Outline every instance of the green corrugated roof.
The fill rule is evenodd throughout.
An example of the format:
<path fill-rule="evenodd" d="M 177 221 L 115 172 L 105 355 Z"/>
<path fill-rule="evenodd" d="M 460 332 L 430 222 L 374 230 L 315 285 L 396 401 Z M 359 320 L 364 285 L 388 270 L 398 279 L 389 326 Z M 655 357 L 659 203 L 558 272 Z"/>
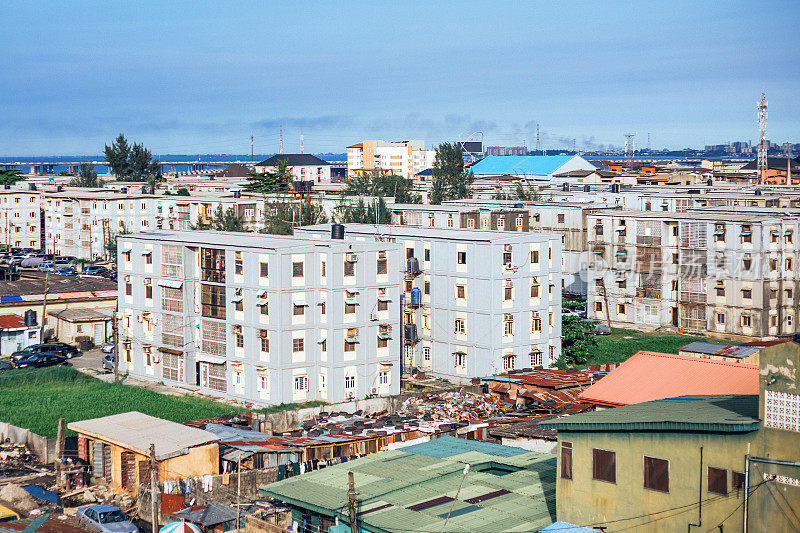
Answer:
<path fill-rule="evenodd" d="M 646 402 L 597 411 L 566 416 L 540 423 L 539 427 L 567 431 L 612 431 L 616 430 L 633 431 L 705 431 L 730 433 L 755 431 L 759 428 L 757 395 L 719 395 L 713 396 L 697 395 L 678 397 Z"/>
<path fill-rule="evenodd" d="M 535 531 L 555 521 L 555 462 L 553 456 L 500 445 L 445 436 L 428 442 L 393 451 L 379 453 L 260 487 L 259 491 L 262 495 L 274 497 L 295 506 L 330 516 L 337 515 L 346 522 L 347 486 L 348 471 L 354 472 L 356 489 L 361 509 L 369 509 L 388 503 L 393 506 L 360 516 L 360 527 L 369 531 L 389 532 L 406 530 L 440 532 L 451 503 L 447 503 L 416 511 L 407 508 L 442 496 L 455 497 L 463 474 L 464 462 L 472 465 L 454 507 L 454 513 L 447 522 L 446 531 Z M 478 471 L 489 463 L 521 468 L 505 475 L 495 475 L 487 471 Z M 501 488 L 511 492 L 477 503 L 470 503 L 465 500 L 500 490 Z"/>

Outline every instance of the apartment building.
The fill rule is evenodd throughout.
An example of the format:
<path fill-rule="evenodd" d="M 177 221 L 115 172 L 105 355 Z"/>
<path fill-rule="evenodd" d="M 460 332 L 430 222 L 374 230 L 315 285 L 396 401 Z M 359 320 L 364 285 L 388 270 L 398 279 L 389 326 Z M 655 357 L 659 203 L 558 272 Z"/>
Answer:
<path fill-rule="evenodd" d="M 349 224 L 345 228 L 345 241 L 358 243 L 393 242 L 400 246 L 405 263 L 401 267 L 404 277 L 401 298 L 403 304 L 404 364 L 453 381 L 461 382 L 514 369 L 551 365 L 561 353 L 560 239 L 557 235 L 400 226 Z M 326 242 L 330 239 L 331 225 L 296 227 L 296 235 L 313 236 Z"/>
<path fill-rule="evenodd" d="M 330 183 L 331 179 L 331 163 L 330 163 L 311 154 L 277 154 L 255 165 L 255 171 L 261 173 L 274 171 L 280 161 L 284 161 L 292 175 L 294 181 L 312 181 L 316 183 Z"/>
<path fill-rule="evenodd" d="M 14 189 L 7 185 L 0 192 L 0 223 L 3 227 L 0 231 L 0 243 L 16 248 L 26 248 L 41 249 L 44 239 L 42 234 L 43 226 L 43 213 L 41 195 L 35 185 L 24 189 Z"/>
<path fill-rule="evenodd" d="M 619 207 L 618 206 L 586 202 L 519 202 L 500 200 L 482 200 L 466 199 L 446 202 L 442 205 L 396 204 L 392 206 L 393 223 L 424 227 L 451 228 L 460 228 L 485 231 L 509 231 L 557 234 L 561 236 L 562 251 L 561 256 L 562 286 L 563 293 L 586 296 L 587 264 L 588 260 L 587 235 L 587 215 Z"/>
<path fill-rule="evenodd" d="M 400 305 L 398 300 L 401 265 L 398 245 L 386 242 L 324 241 L 249 233 L 159 231 L 122 236 L 118 242 L 120 341 L 120 367 L 138 378 L 159 381 L 235 400 L 261 405 L 318 400 L 334 402 L 400 392 Z"/>
<path fill-rule="evenodd" d="M 588 306 L 589 316 L 604 321 L 609 319 L 613 326 L 641 329 L 651 329 L 667 326 L 687 331 L 760 337 L 791 333 L 797 331 L 799 278 L 798 273 L 800 216 L 791 210 L 768 210 L 742 213 L 727 210 L 697 211 L 679 213 L 628 211 L 600 213 L 589 216 L 589 247 L 591 252 L 589 265 Z"/>
<path fill-rule="evenodd" d="M 435 157 L 435 150 L 426 150 L 424 141 L 414 140 L 409 141 L 389 142 L 378 140 L 370 140 L 347 147 L 347 177 L 366 171 L 378 171 L 395 174 L 408 178 L 413 178 L 415 174 L 429 168 L 432 168 Z"/>

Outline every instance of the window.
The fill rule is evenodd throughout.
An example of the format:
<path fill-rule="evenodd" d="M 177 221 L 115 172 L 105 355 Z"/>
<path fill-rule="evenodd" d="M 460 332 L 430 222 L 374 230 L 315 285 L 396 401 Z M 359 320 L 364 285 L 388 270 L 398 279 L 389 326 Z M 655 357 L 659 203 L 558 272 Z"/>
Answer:
<path fill-rule="evenodd" d="M 347 390 L 356 388 L 356 381 L 355 376 L 350 375 L 346 375 L 344 381 L 344 388 Z"/>
<path fill-rule="evenodd" d="M 603 229 L 603 225 L 602 224 L 598 222 L 595 228 L 595 232 L 597 236 L 602 236 L 604 231 Z"/>
<path fill-rule="evenodd" d="M 174 277 L 180 277 L 182 274 L 182 250 L 180 246 L 166 245 L 162 245 L 161 250 L 161 268 L 163 276 Z M 130 256 L 128 255 L 125 260 L 130 261 Z"/>
<path fill-rule="evenodd" d="M 786 298 L 786 299 L 791 300 L 793 297 L 793 291 L 791 288 L 787 288 L 786 290 L 785 288 Z"/>
<path fill-rule="evenodd" d="M 538 312 L 534 311 L 532 316 L 531 323 L 531 333 L 540 333 L 542 330 L 542 319 L 538 316 Z"/>
<path fill-rule="evenodd" d="M 132 285 L 130 276 L 126 276 L 125 279 L 125 294 L 128 296 L 132 296 Z"/>
<path fill-rule="evenodd" d="M 467 263 L 467 256 L 466 252 L 457 252 L 457 260 L 458 264 L 462 265 L 466 265 Z"/>
<path fill-rule="evenodd" d="M 597 312 L 601 312 L 603 311 L 603 307 L 602 302 L 598 301 L 596 302 L 595 303 L 595 311 Z"/>
<path fill-rule="evenodd" d="M 744 243 L 752 243 L 752 235 L 751 226 L 749 225 L 742 225 L 741 238 L 741 242 Z"/>
<path fill-rule="evenodd" d="M 669 461 L 667 460 L 644 456 L 644 488 L 662 492 L 669 492 Z"/>
<path fill-rule="evenodd" d="M 237 348 L 244 348 L 244 339 L 243 330 L 241 325 L 233 325 L 232 329 L 235 339 L 235 344 Z"/>
<path fill-rule="evenodd" d="M 292 273 L 293 277 L 304 277 L 304 264 L 301 260 L 300 262 L 293 262 L 292 265 Z"/>
<path fill-rule="evenodd" d="M 326 277 L 326 261 L 321 261 L 321 277 Z"/>
<path fill-rule="evenodd" d="M 561 224 L 565 223 L 565 214 L 558 214 L 557 217 L 557 223 Z"/>
<path fill-rule="evenodd" d="M 745 474 L 741 472 L 731 471 L 731 489 L 737 490 L 737 493 L 745 488 Z"/>
<path fill-rule="evenodd" d="M 181 316 L 164 314 L 162 317 L 161 330 L 162 345 L 171 346 L 179 348 L 183 348 L 184 341 L 183 332 L 183 320 Z"/>
<path fill-rule="evenodd" d="M 226 290 L 224 286 L 202 284 L 201 289 L 202 317 L 213 318 L 226 319 Z"/>
<path fill-rule="evenodd" d="M 424 261 L 429 262 L 431 259 L 431 252 L 430 248 L 426 248 L 425 250 L 424 248 Z"/>
<path fill-rule="evenodd" d="M 458 351 L 460 352 L 454 352 L 454 359 L 455 365 L 456 367 L 465 368 L 466 366 L 466 353 Z"/>
<path fill-rule="evenodd" d="M 456 286 L 456 297 L 459 299 L 465 299 L 466 297 L 466 289 L 465 285 L 459 285 L 461 284 L 457 285 Z"/>
<path fill-rule="evenodd" d="M 727 470 L 708 466 L 708 472 L 707 470 L 708 490 L 709 493 L 724 495 L 728 495 L 728 487 Z"/>
<path fill-rule="evenodd" d="M 161 357 L 162 359 L 162 377 L 165 379 L 175 381 L 183 381 L 183 357 L 179 355 L 175 355 L 166 353 L 163 353 Z"/>
<path fill-rule="evenodd" d="M 345 261 L 344 266 L 344 276 L 354 276 L 355 274 L 355 262 L 351 261 Z"/>
<path fill-rule="evenodd" d="M 294 353 L 303 352 L 304 350 L 304 339 L 302 338 L 294 338 L 292 341 L 292 349 Z"/>
<path fill-rule="evenodd" d="M 269 345 L 268 330 L 258 330 L 258 334 L 260 342 L 260 351 L 265 353 L 269 353 Z"/>
<path fill-rule="evenodd" d="M 742 298 L 745 299 L 752 299 L 752 290 L 750 289 L 742 289 Z"/>
<path fill-rule="evenodd" d="M 508 286 L 504 287 L 504 299 L 505 301 L 509 301 L 513 299 L 513 287 L 511 286 Z"/>
<path fill-rule="evenodd" d="M 344 309 L 345 314 L 354 314 L 356 311 L 356 305 L 355 303 L 351 303 L 345 302 Z"/>
<path fill-rule="evenodd" d="M 381 370 L 383 371 L 379 371 L 378 375 L 379 381 L 379 385 L 387 385 L 389 382 L 389 371 L 385 371 Z"/>
<path fill-rule="evenodd" d="M 293 303 L 293 316 L 304 316 L 305 312 L 305 306 L 301 305 L 299 305 L 295 303 L 294 305 Z"/>
<path fill-rule="evenodd" d="M 752 259 L 748 258 L 743 258 L 742 263 L 743 270 L 748 271 L 751 269 L 752 263 Z"/>
<path fill-rule="evenodd" d="M 512 370 L 515 368 L 515 364 L 516 356 L 513 354 L 507 354 L 503 356 L 503 370 Z"/>
<path fill-rule="evenodd" d="M 467 228 L 472 229 L 476 228 L 475 227 L 475 220 L 471 218 L 467 220 Z"/>
<path fill-rule="evenodd" d="M 751 325 L 751 317 L 748 315 L 742 315 L 741 318 L 741 325 L 744 327 L 750 327 Z"/>
<path fill-rule="evenodd" d="M 626 305 L 624 304 L 618 304 L 617 309 L 617 313 L 620 315 L 625 315 L 626 311 Z"/>
<path fill-rule="evenodd" d="M 269 314 L 269 304 L 267 301 L 263 301 L 258 304 L 258 305 L 260 309 L 260 314 L 264 316 L 268 316 Z M 265 296 L 264 294 L 262 297 Z"/>
<path fill-rule="evenodd" d="M 530 262 L 533 264 L 538 264 L 539 262 L 539 251 L 531 251 L 530 254 Z"/>
<path fill-rule="evenodd" d="M 573 448 L 571 442 L 561 441 L 561 459 L 560 476 L 561 478 L 570 480 L 573 478 L 572 467 L 572 454 Z"/>
<path fill-rule="evenodd" d="M 616 483 L 616 473 L 615 452 L 598 449 L 593 449 L 593 479 L 612 483 Z"/>
<path fill-rule="evenodd" d="M 234 271 L 235 275 L 243 275 L 243 260 L 241 251 L 236 251 L 235 256 Z"/>
<path fill-rule="evenodd" d="M 452 215 L 448 215 L 447 223 L 447 227 L 452 228 L 454 224 L 453 217 Z"/>
<path fill-rule="evenodd" d="M 387 274 L 388 271 L 387 264 L 386 252 L 379 252 L 377 262 L 377 275 Z"/>
<path fill-rule="evenodd" d="M 265 278 L 269 277 L 269 266 L 268 262 L 260 262 L 260 277 Z"/>
<path fill-rule="evenodd" d="M 785 259 L 785 270 L 787 271 L 791 271 L 793 263 L 792 264 L 792 259 L 793 258 L 789 257 Z"/>
<path fill-rule="evenodd" d="M 530 354 L 530 363 L 532 367 L 538 367 L 543 366 L 543 354 L 541 350 L 539 350 L 537 346 L 532 346 Z"/>
<path fill-rule="evenodd" d="M 145 264 L 150 265 L 154 264 L 153 263 L 153 256 L 152 252 L 145 254 Z"/>
<path fill-rule="evenodd" d="M 215 283 L 225 283 L 225 250 L 204 248 L 201 251 L 201 277 L 202 281 L 207 281 Z"/>
<path fill-rule="evenodd" d="M 512 314 L 504 314 L 503 327 L 503 333 L 505 336 L 514 335 L 514 319 Z"/>
<path fill-rule="evenodd" d="M 226 327 L 225 323 L 208 320 L 202 320 L 202 351 L 214 355 L 219 355 L 224 356 L 226 353 Z"/>
<path fill-rule="evenodd" d="M 308 391 L 309 382 L 307 376 L 303 375 L 304 376 L 296 376 L 294 379 L 294 390 L 299 392 L 300 391 Z"/>
<path fill-rule="evenodd" d="M 716 318 L 717 324 L 724 325 L 725 323 L 725 314 L 723 313 L 717 313 Z"/>
<path fill-rule="evenodd" d="M 725 296 L 725 292 L 724 281 L 718 281 L 715 288 L 716 290 L 716 295 L 719 297 L 723 297 Z"/>
<path fill-rule="evenodd" d="M 776 271 L 778 267 L 778 260 L 773 258 L 771 260 L 770 258 L 769 265 L 770 271 Z"/>
<path fill-rule="evenodd" d="M 423 347 L 422 351 L 423 353 L 423 360 L 426 362 L 430 362 L 431 358 L 431 348 L 429 347 Z"/>
<path fill-rule="evenodd" d="M 456 318 L 454 321 L 454 333 L 459 334 L 464 334 L 465 332 L 465 319 L 461 318 Z"/>
<path fill-rule="evenodd" d="M 508 265 L 512 264 L 512 252 L 508 251 L 503 253 L 503 257 L 502 259 L 503 265 Z"/>

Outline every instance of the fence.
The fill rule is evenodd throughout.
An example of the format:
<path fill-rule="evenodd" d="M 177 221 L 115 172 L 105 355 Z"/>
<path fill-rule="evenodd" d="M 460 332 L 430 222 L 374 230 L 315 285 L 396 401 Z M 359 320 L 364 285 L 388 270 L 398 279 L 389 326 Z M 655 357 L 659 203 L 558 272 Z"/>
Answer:
<path fill-rule="evenodd" d="M 39 458 L 42 463 L 47 464 L 54 462 L 57 454 L 56 443 L 56 439 L 49 439 L 34 433 L 27 429 L 18 427 L 5 422 L 0 422 L 0 439 L 4 440 L 9 440 L 16 444 L 24 444 Z"/>

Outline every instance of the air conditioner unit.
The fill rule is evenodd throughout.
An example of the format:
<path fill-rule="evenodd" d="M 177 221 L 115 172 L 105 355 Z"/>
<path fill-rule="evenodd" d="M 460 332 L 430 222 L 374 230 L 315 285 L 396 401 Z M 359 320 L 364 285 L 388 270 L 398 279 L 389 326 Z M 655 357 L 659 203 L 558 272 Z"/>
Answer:
<path fill-rule="evenodd" d="M 374 313 L 374 312 L 370 314 L 370 321 L 377 321 L 378 319 L 377 313 Z"/>
<path fill-rule="evenodd" d="M 512 263 L 506 263 L 505 265 L 505 269 L 508 270 L 513 270 L 513 266 Z"/>
<path fill-rule="evenodd" d="M 511 244 L 507 244 L 505 245 L 504 246 L 504 250 L 508 252 L 512 251 L 512 246 Z"/>
<path fill-rule="evenodd" d="M 539 318 L 540 314 L 539 315 L 539 311 L 532 311 L 532 316 L 535 318 Z"/>
<path fill-rule="evenodd" d="M 353 399 L 355 396 L 356 395 L 352 392 L 348 392 L 346 396 L 347 399 Z"/>
<path fill-rule="evenodd" d="M 346 261 L 349 262 L 357 262 L 358 257 L 356 254 L 352 253 L 347 253 L 345 257 Z"/>
<path fill-rule="evenodd" d="M 513 287 L 514 285 L 512 280 L 510 279 L 506 279 L 505 282 L 505 287 Z"/>
<path fill-rule="evenodd" d="M 372 394 L 377 394 L 377 388 L 372 388 L 371 391 Z"/>

